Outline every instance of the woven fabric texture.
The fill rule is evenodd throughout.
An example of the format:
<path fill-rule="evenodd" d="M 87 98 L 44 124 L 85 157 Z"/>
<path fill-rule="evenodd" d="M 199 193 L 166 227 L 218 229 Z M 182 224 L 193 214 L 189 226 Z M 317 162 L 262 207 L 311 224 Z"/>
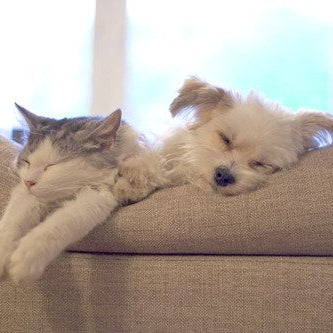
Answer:
<path fill-rule="evenodd" d="M 121 209 L 112 216 L 110 220 L 97 228 L 81 242 L 72 247 L 73 250 L 84 251 L 131 253 L 210 254 L 234 254 L 311 255 L 333 255 L 333 148 L 327 148 L 307 153 L 298 165 L 289 170 L 272 175 L 268 184 L 254 192 L 232 197 L 224 197 L 205 193 L 191 186 L 179 187 L 158 191 L 143 201 Z"/>
<path fill-rule="evenodd" d="M 0 295 L 1 301 L 0 332 L 6 332 L 62 333 L 71 332 L 246 332 L 333 332 L 333 259 L 326 258 L 250 257 L 198 256 L 121 256 L 78 254 L 65 254 L 48 269 L 43 279 L 29 286 L 17 286 L 7 281 L 1 282 Z"/>

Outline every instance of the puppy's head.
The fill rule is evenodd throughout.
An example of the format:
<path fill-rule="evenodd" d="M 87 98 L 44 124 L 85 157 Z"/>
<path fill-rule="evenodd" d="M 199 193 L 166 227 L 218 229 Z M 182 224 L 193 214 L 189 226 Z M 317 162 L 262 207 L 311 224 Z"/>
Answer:
<path fill-rule="evenodd" d="M 287 112 L 278 105 L 262 101 L 256 94 L 251 94 L 245 99 L 239 95 L 207 83 L 196 78 L 186 80 L 178 95 L 172 103 L 170 109 L 173 116 L 186 113 L 191 115 L 192 119 L 187 122 L 187 128 L 182 149 L 182 156 L 184 172 L 191 175 L 191 181 L 202 187 L 214 190 L 226 195 L 231 195 L 253 190 L 266 181 L 267 176 L 281 169 L 287 168 L 298 160 L 299 155 L 309 149 L 330 141 L 333 128 L 333 117 L 317 112 L 301 112 L 294 114 Z"/>

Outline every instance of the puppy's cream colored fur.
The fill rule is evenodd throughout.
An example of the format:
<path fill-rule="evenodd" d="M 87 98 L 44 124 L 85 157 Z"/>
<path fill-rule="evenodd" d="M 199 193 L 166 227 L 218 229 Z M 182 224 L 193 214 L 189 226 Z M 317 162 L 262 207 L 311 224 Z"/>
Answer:
<path fill-rule="evenodd" d="M 254 93 L 245 98 L 236 93 L 214 86 L 196 78 L 187 79 L 169 108 L 173 116 L 186 116 L 185 126 L 177 128 L 163 140 L 161 151 L 162 156 L 166 159 L 166 167 L 169 173 L 170 184 L 191 183 L 204 189 L 226 195 L 233 195 L 252 190 L 266 182 L 268 175 L 282 169 L 286 169 L 298 161 L 300 155 L 308 150 L 330 142 L 333 129 L 333 118 L 323 113 L 312 111 L 289 112 L 277 104 L 266 102 Z"/>

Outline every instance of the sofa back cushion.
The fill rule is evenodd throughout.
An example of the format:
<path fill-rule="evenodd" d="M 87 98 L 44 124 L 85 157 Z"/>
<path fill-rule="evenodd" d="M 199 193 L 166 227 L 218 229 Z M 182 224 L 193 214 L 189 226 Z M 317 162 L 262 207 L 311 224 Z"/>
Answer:
<path fill-rule="evenodd" d="M 236 196 L 226 197 L 206 193 L 190 185 L 183 186 L 157 191 L 143 201 L 119 209 L 103 224 L 98 227 L 82 240 L 70 247 L 70 251 L 80 251 L 108 253 L 177 254 L 187 254 L 300 255 L 333 255 L 333 147 L 311 151 L 303 157 L 299 164 L 287 171 L 279 172 L 271 176 L 269 183 L 256 191 Z M 0 138 L 0 214 L 7 203 L 11 189 L 19 181 L 13 170 L 13 161 L 20 147 L 5 139 Z"/>
<path fill-rule="evenodd" d="M 141 202 L 119 209 L 107 222 L 97 228 L 85 239 L 70 248 L 76 251 L 89 251 L 122 253 L 169 254 L 283 255 L 333 255 L 333 147 L 312 151 L 304 155 L 300 163 L 289 170 L 276 173 L 272 175 L 268 184 L 256 191 L 236 196 L 226 197 L 206 193 L 190 185 L 157 191 Z"/>

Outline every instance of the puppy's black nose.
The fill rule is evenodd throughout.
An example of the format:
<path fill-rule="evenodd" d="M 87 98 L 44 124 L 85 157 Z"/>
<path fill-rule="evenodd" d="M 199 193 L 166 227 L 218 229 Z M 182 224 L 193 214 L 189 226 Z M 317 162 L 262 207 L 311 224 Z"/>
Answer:
<path fill-rule="evenodd" d="M 215 171 L 214 179 L 218 186 L 220 186 L 224 187 L 234 183 L 235 182 L 235 178 L 234 177 L 231 173 L 229 169 L 222 167 L 218 167 Z"/>

